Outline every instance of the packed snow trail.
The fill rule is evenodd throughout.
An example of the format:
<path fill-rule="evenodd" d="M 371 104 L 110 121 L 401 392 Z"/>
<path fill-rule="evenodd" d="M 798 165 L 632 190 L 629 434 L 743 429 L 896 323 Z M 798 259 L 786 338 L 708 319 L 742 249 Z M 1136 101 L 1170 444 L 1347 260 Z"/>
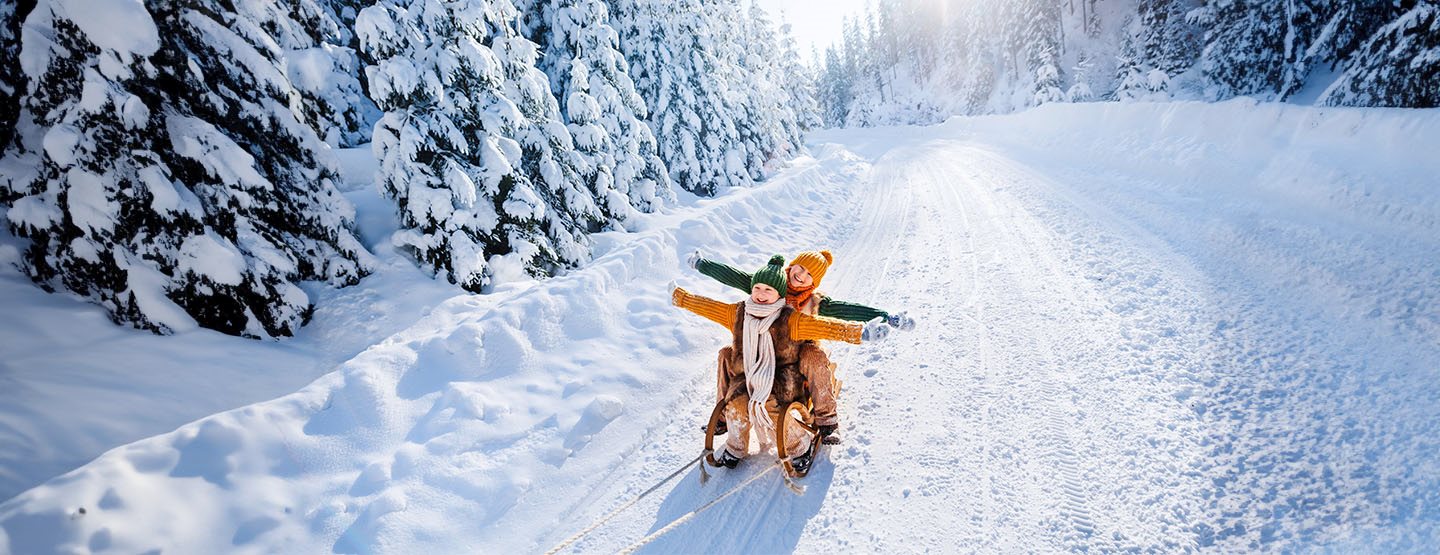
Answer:
<path fill-rule="evenodd" d="M 860 202 L 834 250 L 837 262 L 825 285 L 839 299 L 862 299 L 887 307 L 908 307 L 923 326 L 857 355 L 841 346 L 834 349 L 846 386 L 842 402 L 847 438 L 805 482 L 812 488 L 801 500 L 792 500 L 778 481 L 690 525 L 691 531 L 654 543 L 653 553 L 674 552 L 696 545 L 719 545 L 727 552 L 783 552 L 811 545 L 865 551 L 898 549 L 1038 551 L 1138 546 L 1178 549 L 1190 534 L 1185 520 L 1146 524 L 1147 513 L 1168 512 L 1154 498 L 1196 499 L 1200 486 L 1178 478 L 1157 480 L 1141 491 L 1123 494 L 1103 490 L 1112 484 L 1131 489 L 1162 476 L 1133 476 L 1133 469 L 1177 468 L 1200 456 L 1194 449 L 1151 454 L 1145 440 L 1175 441 L 1166 426 L 1195 418 L 1174 401 L 1173 391 L 1187 384 L 1123 383 L 1122 369 L 1140 365 L 1122 334 L 1124 318 L 1104 310 L 1104 297 L 1054 254 L 1068 248 L 1017 205 L 996 195 L 997 185 L 1035 179 L 990 154 L 955 143 L 930 142 L 894 149 L 881 157 L 856 195 Z M 797 512 L 779 509 L 791 505 L 809 508 L 809 525 L 797 526 Z M 612 546 L 598 541 L 579 550 L 608 551 Z M 688 505 L 705 499 L 698 493 L 684 495 Z"/>
<path fill-rule="evenodd" d="M 1440 514 L 1435 491 L 1440 394 L 1435 384 L 1436 278 L 1440 276 L 1434 164 L 1392 150 L 1389 168 L 1328 167 L 1299 139 L 1294 153 L 1242 152 L 1256 137 L 1243 135 L 1226 173 L 1204 171 L 1205 159 L 1167 181 L 1126 176 L 1126 147 L 1163 165 L 1171 155 L 1224 142 L 1224 126 L 1207 136 L 1156 137 L 1153 149 L 1117 140 L 1117 149 L 1098 159 L 1038 150 L 1022 130 L 1008 135 L 972 123 L 997 144 L 948 138 L 971 133 L 916 133 L 915 129 L 846 131 L 824 135 L 876 160 L 855 193 L 855 206 L 831 241 L 838 261 L 824 286 L 837 297 L 912 310 L 923 326 L 880 346 L 835 350 L 847 386 L 842 403 L 847 439 L 809 479 L 807 495 L 794 500 L 776 482 L 652 545 L 657 554 L 713 545 L 726 552 L 788 551 L 816 547 L 872 551 L 911 550 L 1020 552 L 1279 548 L 1322 544 L 1411 551 L 1432 544 Z M 580 548 L 606 552 L 725 489 L 725 481 L 704 491 L 683 486 L 654 514 L 642 514 L 632 528 Z M 1256 232 L 1249 187 L 1296 196 L 1300 206 L 1266 206 L 1269 225 L 1320 236 L 1318 241 L 1287 243 Z M 1415 203 L 1376 210 L 1392 217 L 1362 218 L 1372 208 L 1346 194 L 1354 188 L 1386 188 L 1415 194 Z M 1391 314 L 1315 315 L 1356 300 L 1368 304 L 1399 303 Z M 1322 227 L 1307 199 L 1329 195 L 1333 211 L 1362 217 Z M 1241 127 L 1291 123 L 1282 108 L 1247 109 L 1228 105 L 1261 123 L 1230 122 Z M 1340 300 L 1286 282 L 1324 279 L 1349 285 Z M 1299 122 L 1301 127 L 1365 127 L 1351 113 Z M 1183 207 L 1200 192 L 1183 185 L 1230 189 L 1209 206 Z M 1096 201 L 1103 198 L 1127 209 L 1160 203 L 1165 209 L 1121 214 Z M 1323 135 L 1341 146 L 1368 136 Z M 1164 122 L 1171 108 L 1141 112 Z M 1308 180 L 1335 171 L 1342 179 Z M 995 118 L 998 128 L 1021 117 Z"/>
<path fill-rule="evenodd" d="M 1414 552 L 1440 541 L 1440 385 L 1434 365 L 1440 352 L 1440 164 L 1419 146 L 1440 141 L 1440 116 L 1429 112 L 1307 109 L 1240 102 L 1211 105 L 1054 105 L 1011 116 L 957 119 L 938 127 L 846 130 L 815 136 L 814 155 L 764 187 L 730 192 L 651 219 L 644 232 L 605 235 L 595 264 L 498 300 L 458 296 L 299 393 L 207 419 L 113 451 L 78 470 L 0 504 L 0 543 L 19 553 L 59 551 L 543 552 L 630 501 L 699 453 L 702 423 L 713 399 L 714 351 L 728 340 L 721 328 L 666 305 L 666 280 L 724 300 L 740 297 L 681 265 L 693 248 L 746 268 L 773 254 L 828 246 L 837 258 L 822 287 L 835 297 L 911 313 L 921 325 L 876 344 L 830 346 L 845 386 L 839 401 L 845 442 L 823 452 L 797 497 L 772 472 L 641 548 L 646 553 L 831 551 L 1052 552 L 1333 549 Z M 773 466 L 773 457 L 757 455 L 701 485 L 694 468 L 581 539 L 568 552 L 623 550 Z"/>

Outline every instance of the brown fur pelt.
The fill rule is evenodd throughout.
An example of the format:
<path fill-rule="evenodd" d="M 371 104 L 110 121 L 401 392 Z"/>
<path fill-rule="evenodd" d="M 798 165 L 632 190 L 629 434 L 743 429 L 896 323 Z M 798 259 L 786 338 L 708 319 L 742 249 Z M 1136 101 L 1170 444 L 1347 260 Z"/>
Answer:
<path fill-rule="evenodd" d="M 798 365 L 791 363 L 776 368 L 771 394 L 778 407 L 787 407 L 790 403 L 804 400 L 807 396 L 805 378 Z M 742 374 L 738 379 L 731 380 L 730 386 L 725 399 L 728 402 L 743 396 L 747 393 L 747 384 Z"/>
<path fill-rule="evenodd" d="M 795 310 L 786 306 L 769 330 L 776 352 L 776 367 L 771 396 L 782 410 L 792 402 L 801 401 L 807 398 L 806 378 L 800 367 L 801 348 L 805 343 L 791 339 L 789 331 L 790 318 Z M 723 363 L 728 366 L 729 386 L 725 396 L 727 402 L 747 393 L 741 356 L 742 348 L 742 338 L 739 330 L 743 330 L 745 314 L 743 302 L 736 313 L 732 345 L 721 350 Z"/>

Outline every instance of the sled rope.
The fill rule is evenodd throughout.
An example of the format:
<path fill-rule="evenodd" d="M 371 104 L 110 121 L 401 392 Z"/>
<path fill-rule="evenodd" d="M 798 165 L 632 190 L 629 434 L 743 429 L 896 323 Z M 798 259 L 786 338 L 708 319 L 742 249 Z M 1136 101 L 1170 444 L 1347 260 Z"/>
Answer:
<path fill-rule="evenodd" d="M 723 494 L 673 521 L 669 524 L 620 551 L 620 554 L 627 555 L 650 543 L 712 507 L 729 496 L 737 492 L 780 466 L 779 461 L 730 489 Z"/>
<path fill-rule="evenodd" d="M 588 527 L 572 536 L 553 548 L 546 552 L 546 555 L 553 555 L 593 531 L 624 510 L 634 505 L 669 481 L 682 473 L 691 466 L 704 459 L 705 453 L 702 454 L 693 459 L 627 503 L 611 511 Z"/>

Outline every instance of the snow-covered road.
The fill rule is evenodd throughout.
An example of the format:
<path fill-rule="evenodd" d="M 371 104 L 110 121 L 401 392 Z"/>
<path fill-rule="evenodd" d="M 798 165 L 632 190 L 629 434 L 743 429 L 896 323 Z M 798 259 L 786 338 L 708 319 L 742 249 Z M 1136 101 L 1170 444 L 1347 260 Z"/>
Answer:
<path fill-rule="evenodd" d="M 758 266 L 770 253 L 829 247 L 837 256 L 822 288 L 837 298 L 910 312 L 921 325 L 876 344 L 831 346 L 839 370 L 844 443 L 828 450 L 794 496 L 761 454 L 701 485 L 694 467 L 569 547 L 583 553 L 622 551 L 762 471 L 770 473 L 646 545 L 644 552 L 987 552 L 1257 550 L 1421 551 L 1440 539 L 1440 162 L 1419 146 L 1440 140 L 1440 116 L 1426 112 L 1313 109 L 1231 102 L 1214 105 L 1052 105 L 1013 116 L 958 119 L 937 127 L 834 131 L 812 138 L 814 156 L 758 189 L 733 191 L 652 218 L 639 233 L 603 237 L 596 263 L 562 278 L 484 298 L 458 296 L 294 395 L 225 413 L 107 453 L 90 464 L 0 505 L 0 544 L 20 553 L 55 551 L 543 552 L 635 497 L 698 453 L 722 329 L 665 305 L 667 280 L 719 298 L 739 298 L 680 264 L 694 248 L 743 267 Z"/>
<path fill-rule="evenodd" d="M 1057 158 L 1028 144 L 902 129 L 836 132 L 825 136 L 875 161 L 836 233 L 829 238 L 839 261 L 825 285 L 838 297 L 909 309 L 924 325 L 880 347 L 838 350 L 848 439 L 810 479 L 807 494 L 797 499 L 772 479 L 651 544 L 657 554 L 718 545 L 724 553 L 836 548 L 869 551 L 1013 552 L 1177 550 L 1217 546 L 1229 551 L 1324 545 L 1402 551 L 1432 546 L 1440 516 L 1440 429 L 1436 300 L 1440 242 L 1435 230 L 1433 161 L 1374 172 L 1281 149 L 1276 158 L 1301 157 L 1292 167 L 1273 168 L 1242 158 L 1237 169 L 1215 159 L 1194 161 L 1195 174 L 1167 174 L 1165 182 L 1135 171 L 1144 158 L 1182 155 L 1161 145 L 1126 156 L 1121 146 L 1101 159 Z M 708 488 L 678 486 L 658 513 L 636 510 L 629 530 L 581 547 L 605 552 L 639 538 L 767 467 L 763 459 Z M 1384 208 L 1400 216 L 1368 218 L 1362 205 L 1328 214 L 1305 205 L 1306 196 L 1344 197 L 1325 187 L 1368 188 L 1368 179 L 1428 188 L 1429 203 Z M 1335 171 L 1350 182 L 1302 182 L 1307 172 Z M 1220 163 L 1228 182 L 1209 181 L 1206 165 Z M 1179 137 L 1187 150 L 1207 137 Z"/>

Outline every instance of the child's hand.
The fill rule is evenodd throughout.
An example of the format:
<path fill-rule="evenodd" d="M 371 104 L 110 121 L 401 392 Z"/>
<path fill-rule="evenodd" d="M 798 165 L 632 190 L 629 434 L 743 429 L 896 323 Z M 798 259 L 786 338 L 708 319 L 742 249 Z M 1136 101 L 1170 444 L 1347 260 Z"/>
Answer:
<path fill-rule="evenodd" d="M 864 324 L 861 340 L 864 342 L 878 341 L 886 337 L 890 332 L 890 328 L 884 319 L 878 317 Z"/>
<path fill-rule="evenodd" d="M 693 269 L 698 269 L 698 263 L 702 258 L 700 251 L 697 249 L 688 255 L 686 259 L 687 265 Z"/>
<path fill-rule="evenodd" d="M 887 323 L 891 326 L 906 331 L 910 331 L 914 329 L 915 325 L 915 320 L 907 315 L 905 310 L 898 313 L 891 314 L 887 320 Z"/>

